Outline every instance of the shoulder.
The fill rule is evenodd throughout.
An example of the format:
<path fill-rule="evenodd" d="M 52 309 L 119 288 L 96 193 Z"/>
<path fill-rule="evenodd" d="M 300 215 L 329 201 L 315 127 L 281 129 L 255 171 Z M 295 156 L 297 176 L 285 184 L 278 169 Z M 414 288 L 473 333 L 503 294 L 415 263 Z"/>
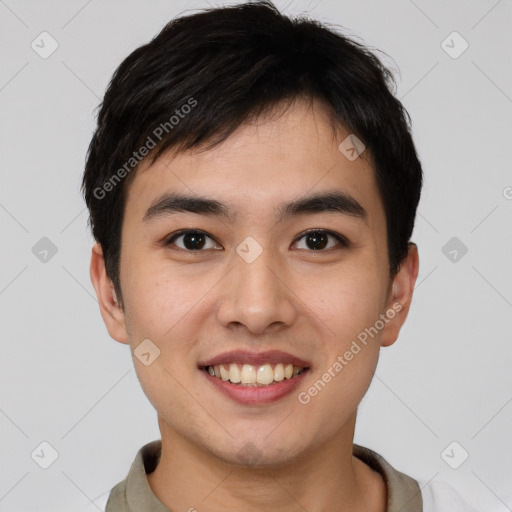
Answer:
<path fill-rule="evenodd" d="M 457 492 L 451 485 L 443 481 L 433 481 L 429 482 L 422 480 L 418 480 L 418 484 L 420 485 L 423 503 L 423 512 L 476 512 L 476 510 L 467 503 Z"/>

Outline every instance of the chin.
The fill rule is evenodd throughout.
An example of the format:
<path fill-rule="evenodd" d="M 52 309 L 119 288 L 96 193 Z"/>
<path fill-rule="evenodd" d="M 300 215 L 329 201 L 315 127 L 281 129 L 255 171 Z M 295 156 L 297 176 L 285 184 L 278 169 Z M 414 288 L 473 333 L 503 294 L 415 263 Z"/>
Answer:
<path fill-rule="evenodd" d="M 253 436 L 247 435 L 227 440 L 226 446 L 222 447 L 208 447 L 208 451 L 220 459 L 228 463 L 243 467 L 252 468 L 275 468 L 290 464 L 301 455 L 302 451 L 300 444 L 300 440 L 289 437 L 280 438 L 276 436 L 273 440 L 269 438 L 273 435 L 261 432 L 257 435 Z M 272 432 L 270 428 L 268 432 Z"/>

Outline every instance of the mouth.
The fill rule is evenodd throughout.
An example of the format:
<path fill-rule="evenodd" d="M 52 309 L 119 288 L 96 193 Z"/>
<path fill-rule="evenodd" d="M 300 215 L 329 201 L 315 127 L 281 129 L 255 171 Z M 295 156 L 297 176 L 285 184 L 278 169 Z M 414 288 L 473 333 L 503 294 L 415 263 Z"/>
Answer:
<path fill-rule="evenodd" d="M 273 364 L 267 363 L 259 365 L 254 365 L 246 363 L 230 363 L 209 365 L 202 368 L 211 376 L 238 386 L 247 387 L 264 387 L 274 385 L 287 379 L 292 379 L 297 377 L 306 371 L 308 367 L 301 367 L 290 364 L 281 363 Z"/>
<path fill-rule="evenodd" d="M 211 384 L 225 395 L 239 403 L 246 404 L 264 404 L 276 401 L 291 393 L 303 379 L 311 368 L 309 363 L 292 355 L 279 351 L 270 351 L 257 354 L 244 351 L 232 351 L 215 357 L 199 364 L 199 368 Z"/>

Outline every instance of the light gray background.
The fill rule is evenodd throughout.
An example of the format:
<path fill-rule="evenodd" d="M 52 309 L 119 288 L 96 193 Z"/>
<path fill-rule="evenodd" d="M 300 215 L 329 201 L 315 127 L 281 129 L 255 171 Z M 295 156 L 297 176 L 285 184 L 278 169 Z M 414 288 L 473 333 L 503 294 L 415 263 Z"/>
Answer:
<path fill-rule="evenodd" d="M 510 163 L 512 124 L 512 84 L 511 59 L 512 5 L 510 0 L 436 1 L 277 0 L 276 4 L 288 13 L 308 12 L 313 17 L 340 25 L 391 56 L 400 71 L 398 94 L 412 116 L 415 139 L 424 168 L 426 181 L 413 238 L 420 250 L 420 272 L 410 315 L 396 344 L 382 351 L 374 382 L 361 404 L 355 441 L 381 453 L 396 468 L 421 480 L 447 480 L 480 511 L 512 511 L 512 272 L 511 267 L 512 175 Z M 89 259 L 93 241 L 86 227 L 87 213 L 79 192 L 85 154 L 94 127 L 95 109 L 115 68 L 133 50 L 153 37 L 170 19 L 185 10 L 207 7 L 206 1 L 41 1 L 0 0 L 0 143 L 1 165 L 0 212 L 1 234 L 0 269 L 0 511 L 80 511 L 124 478 L 140 446 L 159 437 L 156 415 L 137 382 L 128 347 L 111 340 L 104 326 L 89 275 Z M 43 30 L 49 32 L 60 46 L 48 59 L 41 58 L 30 46 Z M 455 60 L 440 45 L 455 30 L 470 44 L 467 50 Z M 57 461 L 44 470 L 30 457 L 35 448 L 43 460 L 39 446 L 45 440 L 58 452 Z M 48 237 L 58 249 L 45 264 L 31 250 L 42 237 Z M 469 250 L 454 263 L 443 252 L 444 245 L 456 236 Z M 454 461 L 466 450 L 470 457 L 457 469 L 452 469 L 440 454 L 453 440 L 460 444 L 451 454 Z M 453 51 L 461 48 L 460 41 L 447 40 Z"/>

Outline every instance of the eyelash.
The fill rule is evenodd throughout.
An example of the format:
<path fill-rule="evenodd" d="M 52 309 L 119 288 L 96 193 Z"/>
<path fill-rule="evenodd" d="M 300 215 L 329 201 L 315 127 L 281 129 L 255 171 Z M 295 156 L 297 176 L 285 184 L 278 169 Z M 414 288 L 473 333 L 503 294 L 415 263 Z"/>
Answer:
<path fill-rule="evenodd" d="M 338 241 L 342 248 L 349 248 L 351 244 L 349 240 L 344 236 L 329 230 L 321 229 L 312 229 L 303 233 L 297 237 L 294 243 L 308 235 L 315 233 L 320 234 L 325 234 L 333 237 Z M 181 230 L 173 234 L 162 243 L 166 247 L 173 245 L 173 241 L 181 236 L 188 234 L 197 234 L 204 235 L 212 240 L 216 241 L 204 231 L 196 229 L 184 229 L 186 230 Z M 195 250 L 184 249 L 180 247 L 177 247 L 172 250 L 176 250 L 189 253 L 195 253 L 206 252 L 203 249 Z M 334 248 L 328 248 L 330 249 L 308 250 L 308 252 L 317 253 L 328 252 Z"/>

